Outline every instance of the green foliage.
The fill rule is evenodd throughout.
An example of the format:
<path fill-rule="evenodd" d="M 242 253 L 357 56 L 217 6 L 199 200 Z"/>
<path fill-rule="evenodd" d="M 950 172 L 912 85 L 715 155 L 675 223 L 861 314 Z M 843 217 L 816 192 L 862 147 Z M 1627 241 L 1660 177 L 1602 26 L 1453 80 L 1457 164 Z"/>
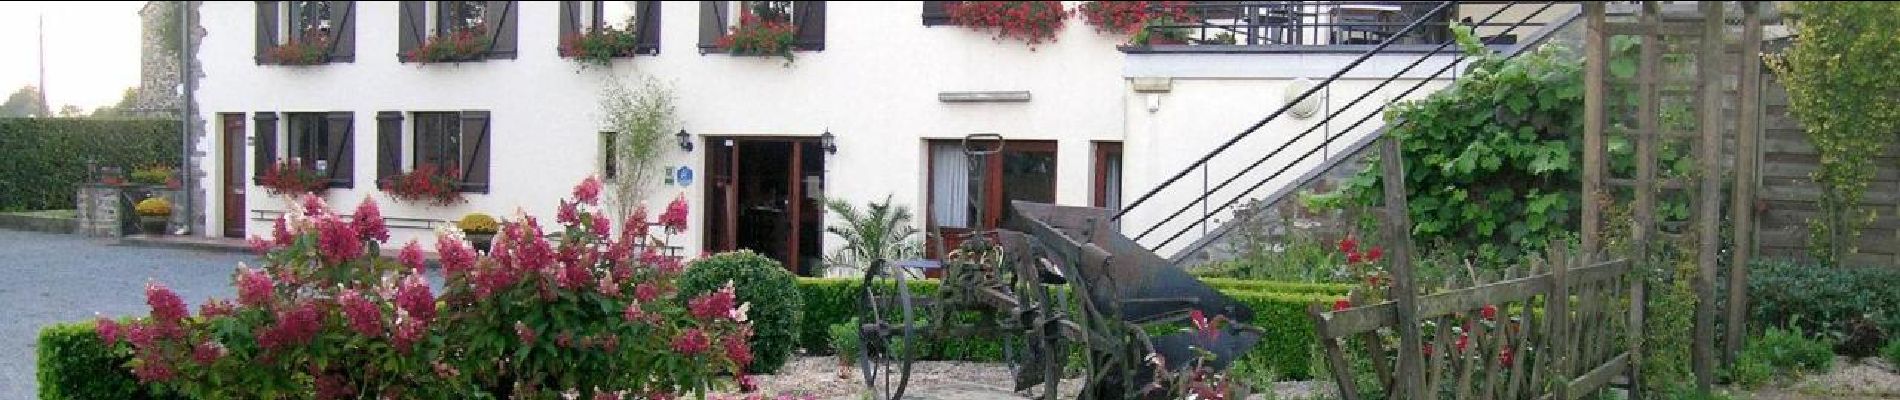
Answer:
<path fill-rule="evenodd" d="M 1824 339 L 1809 338 L 1800 328 L 1786 329 L 1770 326 L 1762 336 L 1748 342 L 1743 357 L 1752 357 L 1779 371 L 1791 371 L 1799 373 L 1814 372 L 1825 372 L 1831 369 L 1834 359 L 1831 343 Z"/>
<path fill-rule="evenodd" d="M 1773 366 L 1769 365 L 1762 355 L 1757 353 L 1754 346 L 1751 347 L 1738 356 L 1735 362 L 1724 366 L 1724 372 L 1731 383 L 1738 386 L 1749 389 L 1757 388 L 1766 383 L 1772 378 L 1775 371 Z"/>
<path fill-rule="evenodd" d="M 859 322 L 857 318 L 852 318 L 845 322 L 830 325 L 828 329 L 830 349 L 841 359 L 847 362 L 855 362 L 859 350 L 860 342 Z"/>
<path fill-rule="evenodd" d="M 154 388 L 139 384 L 134 376 L 122 366 L 131 360 L 131 348 L 123 343 L 108 345 L 99 339 L 93 322 L 48 325 L 40 331 L 37 348 L 37 368 L 39 398 L 43 400 L 130 399 L 170 399 L 179 397 L 160 393 Z"/>
<path fill-rule="evenodd" d="M 1891 33 L 1900 29 L 1900 7 L 1880 2 L 1834 2 L 1802 1 L 1789 4 L 1794 37 L 1798 38 L 1789 50 L 1769 60 L 1769 64 L 1789 92 L 1789 112 L 1801 121 L 1812 144 L 1819 154 L 1820 166 L 1810 177 L 1822 187 L 1821 215 L 1810 220 L 1810 254 L 1827 264 L 1838 264 L 1843 255 L 1854 252 L 1853 244 L 1860 228 L 1873 221 L 1874 213 L 1859 206 L 1875 173 L 1874 158 L 1883 152 L 1900 123 L 1900 76 L 1900 37 Z"/>
<path fill-rule="evenodd" d="M 1447 242 L 1484 260 L 1509 260 L 1541 247 L 1554 235 L 1572 230 L 1580 201 L 1577 194 L 1580 146 L 1573 133 L 1580 130 L 1583 92 L 1579 58 L 1556 47 L 1546 46 L 1508 61 L 1483 49 L 1475 49 L 1471 70 L 1448 87 L 1420 100 L 1402 103 L 1389 110 L 1389 135 L 1402 139 L 1409 210 L 1415 226 L 1412 233 L 1418 242 Z M 1367 170 L 1346 181 L 1341 190 L 1355 205 L 1370 206 L 1382 203 L 1381 162 L 1372 156 Z M 1474 44 L 1468 28 L 1454 29 L 1461 43 Z"/>
<path fill-rule="evenodd" d="M 911 225 L 912 213 L 908 207 L 901 205 L 893 205 L 889 195 L 881 202 L 869 202 L 862 210 L 843 200 L 829 200 L 825 202 L 826 208 L 841 224 L 826 226 L 825 231 L 843 241 L 844 245 L 827 259 L 827 264 L 836 267 L 847 266 L 858 270 L 876 260 L 900 260 L 914 257 L 921 253 L 920 244 L 917 240 L 918 229 Z"/>
<path fill-rule="evenodd" d="M 180 159 L 179 125 L 176 121 L 44 118 L 0 118 L 0 160 L 5 160 L 5 167 L 0 169 L 0 211 L 63 209 L 74 207 L 76 187 L 86 179 L 86 162 L 93 159 L 99 165 L 130 169 L 136 166 L 155 164 L 178 164 Z"/>
<path fill-rule="evenodd" d="M 1883 358 L 1885 358 L 1890 365 L 1900 366 L 1900 336 L 1890 340 L 1881 350 L 1881 354 Z"/>
<path fill-rule="evenodd" d="M 1666 265 L 1673 267 L 1673 273 L 1681 279 L 1667 279 L 1668 271 L 1657 271 L 1646 278 L 1651 288 L 1647 318 L 1645 322 L 1643 368 L 1645 389 L 1657 393 L 1669 393 L 1680 382 L 1693 382 L 1691 350 L 1693 340 L 1695 292 L 1687 277 L 1695 273 L 1696 264 L 1692 256 Z"/>
<path fill-rule="evenodd" d="M 1856 318 L 1871 318 L 1884 332 L 1900 332 L 1900 289 L 1900 270 L 1889 268 L 1859 267 L 1831 267 L 1774 261 L 1755 263 L 1750 270 L 1748 286 L 1749 294 L 1750 322 L 1759 326 L 1790 327 L 1835 340 L 1844 340 L 1848 335 L 1848 322 Z"/>
<path fill-rule="evenodd" d="M 1246 287 L 1267 288 L 1288 288 L 1331 291 L 1336 285 L 1258 282 L 1231 280 L 1208 280 L 1211 285 L 1253 309 L 1255 313 L 1255 324 L 1265 330 L 1261 343 L 1232 366 L 1234 373 L 1249 377 L 1274 376 L 1291 379 L 1307 379 L 1319 361 L 1312 354 L 1315 330 L 1304 308 L 1311 304 L 1328 303 L 1344 295 L 1333 293 L 1286 293 L 1246 289 Z M 860 280 L 837 278 L 798 278 L 798 286 L 805 299 L 804 320 L 800 329 L 800 344 L 809 350 L 831 349 L 832 326 L 849 321 L 857 315 L 854 297 L 858 294 Z M 919 360 L 1002 361 L 1002 347 L 999 338 L 960 338 L 926 338 L 919 352 Z M 934 296 L 938 286 L 938 280 L 910 281 L 912 295 L 919 298 Z"/>
<path fill-rule="evenodd" d="M 679 280 L 681 300 L 718 290 L 730 282 L 735 287 L 739 302 L 751 305 L 747 315 L 752 323 L 753 336 L 748 340 L 756 359 L 748 368 L 751 372 L 768 373 L 776 371 L 787 361 L 796 343 L 804 302 L 795 277 L 776 261 L 748 250 L 718 254 L 693 262 Z"/>
<path fill-rule="evenodd" d="M 610 179 L 612 196 L 607 197 L 620 216 L 629 216 L 647 199 L 649 183 L 660 170 L 658 162 L 664 145 L 679 125 L 674 88 L 654 78 L 645 78 L 633 85 L 618 81 L 611 82 L 605 85 L 599 101 L 603 129 L 613 132 L 612 159 L 604 161 L 614 163 L 617 175 Z"/>

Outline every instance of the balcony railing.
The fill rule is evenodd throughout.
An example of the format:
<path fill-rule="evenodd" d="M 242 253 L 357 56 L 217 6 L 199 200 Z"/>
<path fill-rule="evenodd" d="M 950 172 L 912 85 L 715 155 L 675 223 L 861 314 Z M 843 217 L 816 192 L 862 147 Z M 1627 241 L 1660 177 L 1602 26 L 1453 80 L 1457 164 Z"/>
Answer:
<path fill-rule="evenodd" d="M 1395 36 L 1390 51 L 1405 52 L 1412 48 L 1427 49 L 1452 40 L 1450 26 L 1457 24 L 1474 27 L 1487 44 L 1507 45 L 1516 43 L 1516 35 L 1490 33 L 1506 26 L 1530 27 L 1533 31 L 1544 23 L 1535 21 L 1474 22 L 1474 16 L 1459 15 L 1461 11 L 1482 15 L 1515 2 L 1467 1 L 1433 14 L 1438 2 L 1382 1 L 1198 1 L 1181 5 L 1189 20 L 1170 23 L 1154 23 L 1147 26 L 1149 41 L 1122 47 L 1127 52 L 1244 52 L 1357 50 L 1375 45 Z M 1409 32 L 1403 28 L 1421 19 L 1421 26 Z"/>

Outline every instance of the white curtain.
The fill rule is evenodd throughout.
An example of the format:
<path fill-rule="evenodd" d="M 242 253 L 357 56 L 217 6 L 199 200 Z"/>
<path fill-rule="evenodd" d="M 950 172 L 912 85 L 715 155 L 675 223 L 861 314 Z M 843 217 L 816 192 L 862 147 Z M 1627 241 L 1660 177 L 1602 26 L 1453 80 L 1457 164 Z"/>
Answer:
<path fill-rule="evenodd" d="M 969 162 L 959 143 L 930 143 L 931 172 L 930 183 L 932 200 L 930 206 L 930 215 L 937 226 L 951 228 L 965 228 L 970 226 Z"/>
<path fill-rule="evenodd" d="M 1107 157 L 1105 161 L 1105 170 L 1104 205 L 1109 210 L 1119 212 L 1122 204 L 1121 200 L 1122 192 L 1121 178 L 1122 174 L 1121 158 L 1119 154 L 1115 154 Z"/>

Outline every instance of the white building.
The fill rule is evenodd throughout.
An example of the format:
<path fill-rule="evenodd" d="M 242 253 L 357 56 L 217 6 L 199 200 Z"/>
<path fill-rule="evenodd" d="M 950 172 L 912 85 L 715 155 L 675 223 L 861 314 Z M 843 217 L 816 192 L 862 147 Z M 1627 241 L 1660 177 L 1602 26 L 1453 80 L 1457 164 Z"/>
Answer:
<path fill-rule="evenodd" d="M 198 117 L 207 122 L 198 142 L 202 197 L 204 236 L 266 235 L 286 200 L 266 193 L 253 178 L 275 157 L 321 159 L 336 181 L 323 197 L 341 208 L 373 196 L 392 220 L 394 241 L 433 240 L 428 227 L 478 211 L 505 217 L 519 209 L 551 224 L 556 204 L 578 180 L 602 172 L 601 88 L 610 81 L 652 77 L 675 88 L 677 113 L 691 150 L 669 140 L 659 165 L 691 171 L 692 179 L 655 181 L 647 202 L 657 208 L 682 195 L 692 210 L 691 229 L 673 242 L 689 254 L 743 247 L 758 249 L 806 272 L 837 244 L 821 232 L 828 221 L 817 198 L 863 203 L 888 197 L 917 211 L 919 225 L 966 226 L 972 222 L 961 190 L 970 174 L 955 143 L 970 133 L 997 133 L 1009 140 L 1005 156 L 987 173 L 1010 198 L 1102 206 L 1145 192 L 1284 105 L 1297 78 L 1320 82 L 1373 46 L 1336 43 L 1323 23 L 1283 45 L 1237 45 L 1125 47 L 1129 35 L 1099 33 L 1080 18 L 1070 18 L 1051 42 L 1033 45 L 945 22 L 939 2 L 786 2 L 799 29 L 797 59 L 733 55 L 709 45 L 735 10 L 754 6 L 737 2 L 338 2 L 205 2 L 199 15 L 204 35 L 195 61 L 203 72 L 194 95 Z M 1449 55 L 1433 56 L 1341 117 L 1324 116 L 1421 57 L 1417 51 L 1386 51 L 1324 88 L 1313 118 L 1279 117 L 1208 165 L 1211 186 L 1284 143 L 1291 148 L 1212 197 L 1222 202 L 1311 148 L 1322 152 L 1249 194 L 1257 198 L 1297 177 L 1381 123 L 1376 117 L 1348 133 L 1345 127 L 1452 60 Z M 557 54 L 562 35 L 597 13 L 613 21 L 632 15 L 645 40 L 642 54 L 615 59 L 610 67 L 586 66 Z M 469 171 L 464 203 L 446 207 L 397 201 L 376 189 L 378 177 L 449 157 Z M 404 62 L 398 55 L 426 40 L 428 33 L 476 20 L 486 21 L 495 47 L 479 60 L 448 63 Z M 265 62 L 260 52 L 293 39 L 300 26 L 326 29 L 338 39 L 325 64 L 291 66 Z M 1203 194 L 1197 171 L 1126 217 L 1123 230 L 1143 229 Z M 1163 228 L 1190 228 L 1186 237 L 1161 246 L 1163 257 L 1198 237 L 1200 228 L 1178 218 Z M 1455 13 L 1486 13 L 1497 6 L 1465 5 Z M 1535 19 L 1553 20 L 1569 10 L 1557 8 Z M 1159 232 L 1141 242 L 1155 246 L 1168 235 Z M 443 10 L 464 11 L 463 19 L 442 18 Z M 1414 11 L 1414 4 L 1371 11 Z M 1346 137 L 1326 146 L 1320 134 Z M 1297 141 L 1292 138 L 1310 127 L 1317 132 Z M 1416 97 L 1443 83 L 1429 81 Z"/>

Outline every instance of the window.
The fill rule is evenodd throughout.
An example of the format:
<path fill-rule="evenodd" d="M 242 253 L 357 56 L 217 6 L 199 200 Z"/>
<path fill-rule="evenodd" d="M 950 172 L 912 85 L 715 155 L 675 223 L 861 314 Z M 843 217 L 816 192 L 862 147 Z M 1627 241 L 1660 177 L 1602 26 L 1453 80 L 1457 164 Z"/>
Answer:
<path fill-rule="evenodd" d="M 281 124 L 277 113 L 261 112 L 256 114 L 255 150 L 257 154 L 255 173 L 260 174 L 279 162 L 279 153 L 326 178 L 331 188 L 353 188 L 353 111 L 334 112 L 306 112 L 282 113 Z"/>
<path fill-rule="evenodd" d="M 489 187 L 489 174 L 490 120 L 488 111 L 460 111 L 456 112 L 413 112 L 408 114 L 413 120 L 408 136 L 413 147 L 407 158 L 409 172 L 425 164 L 460 175 L 463 192 L 487 192 Z M 401 162 L 404 155 L 401 138 L 402 114 L 398 112 L 379 112 L 379 153 L 383 159 L 379 164 L 379 175 L 385 177 L 401 172 Z"/>
<path fill-rule="evenodd" d="M 613 180 L 617 175 L 617 165 L 615 140 L 616 136 L 616 132 L 600 132 L 601 149 L 600 153 L 601 157 L 600 161 L 602 177 L 606 180 Z"/>
<path fill-rule="evenodd" d="M 795 26 L 794 49 L 804 51 L 818 51 L 824 49 L 825 15 L 826 1 L 701 1 L 699 46 L 703 54 L 719 49 L 716 41 L 730 32 L 730 28 L 738 24 L 744 16 L 756 16 L 765 20 L 786 21 Z"/>
<path fill-rule="evenodd" d="M 582 39 L 582 33 L 600 33 L 623 36 L 617 37 L 605 37 L 604 41 L 613 45 L 615 57 L 629 57 L 639 54 L 654 55 L 658 53 L 660 36 L 659 23 L 661 1 L 561 1 L 560 6 L 561 15 L 560 36 L 561 50 L 564 56 L 568 56 L 569 46 L 577 46 L 571 42 Z"/>
<path fill-rule="evenodd" d="M 475 58 L 496 58 L 511 59 L 515 57 L 517 49 L 517 31 L 518 1 L 404 1 L 399 3 L 398 28 L 398 52 L 400 60 L 411 61 L 409 54 L 418 49 L 428 45 L 433 41 L 458 40 L 457 34 L 467 33 L 478 35 L 473 37 L 463 36 L 459 40 L 471 40 L 484 46 Z M 463 58 L 455 61 L 468 61 Z"/>
<path fill-rule="evenodd" d="M 953 1 L 922 1 L 922 23 L 926 26 L 953 25 L 954 23 L 948 11 L 948 4 L 956 2 Z"/>
<path fill-rule="evenodd" d="M 1122 147 L 1120 142 L 1096 142 L 1094 152 L 1092 206 L 1106 209 L 1113 213 L 1118 213 L 1122 206 Z"/>
<path fill-rule="evenodd" d="M 260 1 L 256 3 L 256 61 L 260 64 L 319 64 L 331 62 L 352 62 L 354 52 L 354 11 L 356 1 Z"/>
<path fill-rule="evenodd" d="M 1056 143 L 1049 141 L 1008 141 L 1004 143 L 1002 152 L 985 156 L 965 154 L 961 140 L 943 140 L 929 142 L 929 219 L 932 226 L 955 229 L 993 227 L 1009 202 L 1017 200 L 1044 203 L 1055 203 L 1056 167 Z M 977 198 L 978 188 L 973 187 L 976 182 L 982 182 L 981 199 Z M 976 218 L 980 206 L 982 221 Z"/>
<path fill-rule="evenodd" d="M 456 112 L 417 112 L 415 116 L 414 140 L 416 148 L 411 169 L 427 164 L 433 165 L 446 171 L 460 171 L 461 137 L 459 118 Z"/>

